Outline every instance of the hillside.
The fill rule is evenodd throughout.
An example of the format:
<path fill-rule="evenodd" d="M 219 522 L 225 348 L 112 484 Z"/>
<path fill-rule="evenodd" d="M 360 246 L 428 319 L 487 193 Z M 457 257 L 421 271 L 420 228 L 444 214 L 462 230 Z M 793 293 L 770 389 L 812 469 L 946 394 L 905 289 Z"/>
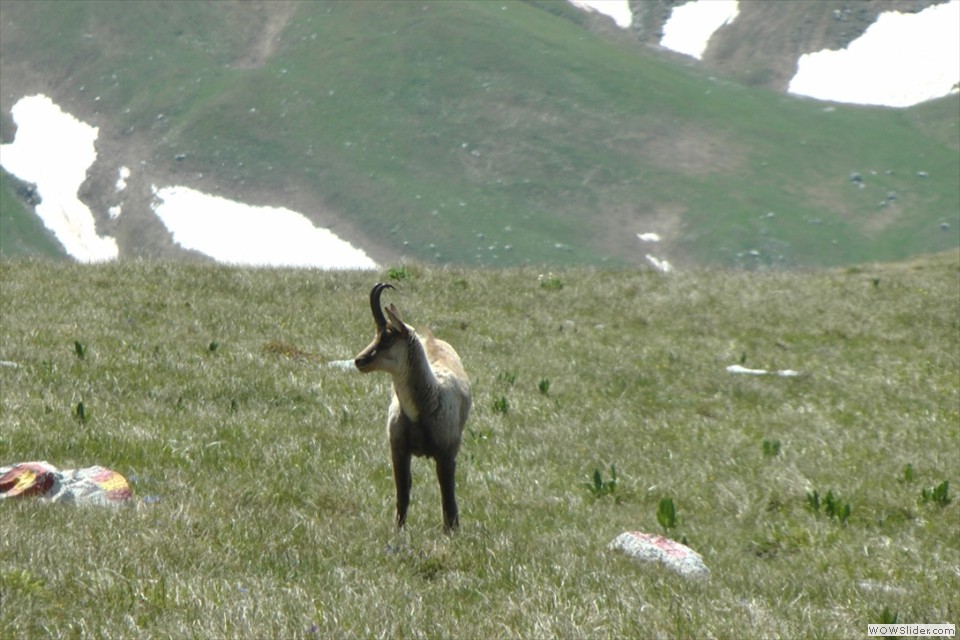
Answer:
<path fill-rule="evenodd" d="M 901 623 L 960 620 L 956 570 L 960 563 L 959 291 L 960 254 L 954 252 L 905 263 L 805 273 L 692 270 L 667 277 L 646 270 L 407 268 L 378 273 L 268 270 L 134 260 L 98 265 L 0 260 L 0 465 L 43 458 L 64 469 L 101 464 L 131 479 L 137 505 L 112 511 L 24 500 L 0 502 L 0 637 L 447 637 L 467 634 L 479 637 L 862 637 L 867 624 L 898 618 Z M 450 540 L 440 532 L 439 499 L 431 465 L 415 460 L 413 501 L 406 535 L 392 532 L 393 486 L 383 425 L 389 389 L 387 378 L 325 363 L 353 357 L 373 336 L 367 294 L 375 279 L 391 279 L 398 289 L 388 294 L 407 320 L 455 344 L 472 379 L 475 400 L 458 466 L 461 531 Z M 635 529 L 681 538 L 704 556 L 711 578 L 690 582 L 657 566 L 641 565 L 606 548 L 617 534 Z M 733 363 L 756 369 L 799 371 L 797 378 L 728 373 Z M 663 497 L 675 502 L 677 521 L 660 526 L 656 513 Z M 849 515 L 813 504 L 815 494 L 836 507 L 850 506 Z"/>
<path fill-rule="evenodd" d="M 3 75 L 1 137 L 7 143 L 15 137 L 9 109 L 22 96 L 45 92 L 70 113 L 99 128 L 98 159 L 79 195 L 93 210 L 99 231 L 117 239 L 121 256 L 184 257 L 151 209 L 153 186 L 182 185 L 257 205 L 284 206 L 302 213 L 385 263 L 403 256 L 428 262 L 503 266 L 527 264 L 639 265 L 648 251 L 679 265 L 808 266 L 896 259 L 960 245 L 960 165 L 957 96 L 903 111 L 824 105 L 737 83 L 753 72 L 745 62 L 721 77 L 625 39 L 593 32 L 583 13 L 564 3 L 350 3 L 134 4 L 4 2 L 0 7 L 0 69 Z M 133 168 L 121 218 L 109 218 L 117 173 L 122 166 Z M 645 231 L 663 237 L 653 251 L 636 240 Z"/>

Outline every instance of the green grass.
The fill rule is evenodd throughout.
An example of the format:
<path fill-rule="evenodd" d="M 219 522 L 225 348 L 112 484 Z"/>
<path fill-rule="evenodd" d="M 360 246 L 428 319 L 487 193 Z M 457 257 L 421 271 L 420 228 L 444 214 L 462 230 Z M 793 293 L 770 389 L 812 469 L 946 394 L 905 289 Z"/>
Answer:
<path fill-rule="evenodd" d="M 655 230 L 667 238 L 658 250 L 675 263 L 758 266 L 814 266 L 888 260 L 956 248 L 960 223 L 960 157 L 957 153 L 958 96 L 903 111 L 838 105 L 829 113 L 821 102 L 793 98 L 711 77 L 706 71 L 588 31 L 577 20 L 583 16 L 564 3 L 502 2 L 352 2 L 300 4 L 261 67 L 238 64 L 255 48 L 268 11 L 211 4 L 4 2 L 4 15 L 17 26 L 4 32 L 3 56 L 62 81 L 66 108 L 99 114 L 100 134 L 119 142 L 133 157 L 108 160 L 190 178 L 199 174 L 229 193 L 264 202 L 293 193 L 308 216 L 321 209 L 347 221 L 364 236 L 414 259 L 436 263 L 505 266 L 532 264 L 620 266 L 644 261 L 634 233 Z M 867 188 L 859 190 L 848 179 L 854 170 L 863 174 Z M 891 190 L 897 199 L 882 206 Z"/>
<path fill-rule="evenodd" d="M 0 260 L 0 359 L 19 365 L 0 367 L 0 464 L 43 458 L 65 469 L 101 463 L 131 478 L 137 504 L 116 510 L 80 509 L 25 500 L 0 502 L 0 637 L 63 637 L 862 637 L 870 622 L 957 622 L 960 618 L 960 503 L 939 486 L 960 487 L 960 255 L 953 253 L 902 264 L 817 272 L 751 274 L 718 270 L 670 274 L 613 270 L 459 270 L 406 264 L 393 299 L 414 326 L 427 325 L 458 349 L 472 378 L 475 401 L 457 468 L 462 530 L 450 539 L 442 534 L 438 491 L 431 467 L 422 459 L 414 464 L 414 496 L 406 533 L 393 532 L 393 485 L 384 430 L 389 380 L 322 364 L 354 356 L 373 335 L 366 292 L 384 274 L 270 270 L 129 261 L 100 265 Z M 626 530 L 664 531 L 702 553 L 712 577 L 691 583 L 656 566 L 641 566 L 605 547 Z M 799 370 L 798 378 L 735 376 L 724 368 L 738 362 L 755 368 Z"/>
<path fill-rule="evenodd" d="M 45 228 L 41 220 L 30 211 L 16 195 L 20 182 L 10 176 L 4 171 L 0 171 L 0 257 L 18 256 L 65 257 L 63 248 L 52 233 Z"/>

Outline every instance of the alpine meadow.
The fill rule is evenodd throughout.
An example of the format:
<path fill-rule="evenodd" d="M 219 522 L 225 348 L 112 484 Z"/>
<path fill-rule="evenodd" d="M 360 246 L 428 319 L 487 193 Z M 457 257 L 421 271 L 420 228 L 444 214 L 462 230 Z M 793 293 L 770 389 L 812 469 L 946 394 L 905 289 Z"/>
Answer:
<path fill-rule="evenodd" d="M 901 109 L 829 103 L 788 95 L 770 84 L 795 62 L 768 54 L 773 42 L 821 50 L 883 3 L 781 3 L 778 21 L 747 1 L 729 43 L 698 63 L 647 41 L 565 1 L 65 2 L 2 0 L 0 4 L 0 139 L 7 150 L 20 132 L 11 111 L 21 98 L 42 95 L 96 132 L 95 157 L 75 195 L 119 250 L 113 262 L 74 262 L 34 212 L 45 195 L 20 172 L 0 172 L 0 467 L 42 459 L 64 470 L 104 466 L 128 478 L 134 496 L 115 507 L 81 506 L 24 496 L 0 499 L 0 640 L 46 638 L 484 638 L 863 638 L 872 623 L 960 623 L 960 94 Z M 387 433 L 390 375 L 361 375 L 354 362 L 382 323 L 369 298 L 374 285 L 405 322 L 455 348 L 473 394 L 445 514 L 434 461 L 415 457 L 405 528 L 397 530 L 397 494 Z M 376 269 L 254 268 L 222 263 L 179 242 L 158 214 L 158 192 L 176 185 L 259 207 L 286 207 L 368 253 Z M 624 531 L 663 535 L 698 552 L 710 574 L 692 578 L 609 547 Z M 676 4 L 650 0 L 647 16 Z"/>
<path fill-rule="evenodd" d="M 130 478 L 136 504 L 114 509 L 80 508 L 28 499 L 0 503 L 0 635 L 6 638 L 613 637 L 861 637 L 873 622 L 955 622 L 960 620 L 960 445 L 960 292 L 960 254 L 953 252 L 900 263 L 808 272 L 600 270 L 460 269 L 404 264 L 380 273 L 250 269 L 146 260 L 89 265 L 21 260 L 0 260 L 0 424 L 0 460 L 47 459 L 65 467 L 101 464 Z M 348 361 L 370 340 L 369 288 L 377 280 L 390 282 L 406 321 L 454 344 L 471 376 L 475 401 L 458 461 L 459 533 L 443 534 L 432 463 L 414 460 L 412 505 L 404 532 L 394 529 L 394 491 L 383 419 L 390 388 L 386 376 L 361 376 Z M 701 552 L 712 575 L 694 581 L 607 549 L 612 538 L 630 529 L 662 533 Z M 798 371 L 795 377 L 730 373 L 732 363 L 754 369 Z M 658 521 L 658 504 L 675 504 L 675 518 Z"/>

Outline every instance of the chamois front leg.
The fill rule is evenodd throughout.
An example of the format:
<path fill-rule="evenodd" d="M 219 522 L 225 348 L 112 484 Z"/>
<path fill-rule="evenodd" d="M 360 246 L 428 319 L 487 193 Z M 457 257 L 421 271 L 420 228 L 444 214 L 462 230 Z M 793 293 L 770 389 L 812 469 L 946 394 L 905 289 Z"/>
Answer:
<path fill-rule="evenodd" d="M 458 510 L 455 495 L 455 482 L 456 460 L 455 455 L 441 455 L 436 458 L 436 471 L 441 493 L 444 528 L 448 534 L 459 527 Z"/>
<path fill-rule="evenodd" d="M 412 482 L 411 471 L 411 453 L 399 446 L 392 445 L 392 461 L 396 490 L 396 524 L 398 529 L 404 528 L 409 503 Z"/>

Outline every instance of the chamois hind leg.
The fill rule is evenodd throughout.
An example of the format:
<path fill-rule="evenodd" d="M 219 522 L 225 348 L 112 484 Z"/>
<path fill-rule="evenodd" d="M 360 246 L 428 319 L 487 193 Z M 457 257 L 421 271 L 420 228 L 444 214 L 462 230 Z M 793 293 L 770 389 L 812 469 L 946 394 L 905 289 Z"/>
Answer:
<path fill-rule="evenodd" d="M 436 471 L 441 493 L 444 525 L 444 531 L 449 533 L 459 527 L 458 510 L 455 495 L 455 481 L 456 459 L 454 455 L 446 455 L 436 457 Z"/>
<path fill-rule="evenodd" d="M 392 461 L 396 490 L 396 524 L 398 529 L 404 527 L 410 498 L 410 492 L 412 483 L 411 470 L 411 456 L 410 452 L 399 450 L 395 447 L 392 451 Z"/>

